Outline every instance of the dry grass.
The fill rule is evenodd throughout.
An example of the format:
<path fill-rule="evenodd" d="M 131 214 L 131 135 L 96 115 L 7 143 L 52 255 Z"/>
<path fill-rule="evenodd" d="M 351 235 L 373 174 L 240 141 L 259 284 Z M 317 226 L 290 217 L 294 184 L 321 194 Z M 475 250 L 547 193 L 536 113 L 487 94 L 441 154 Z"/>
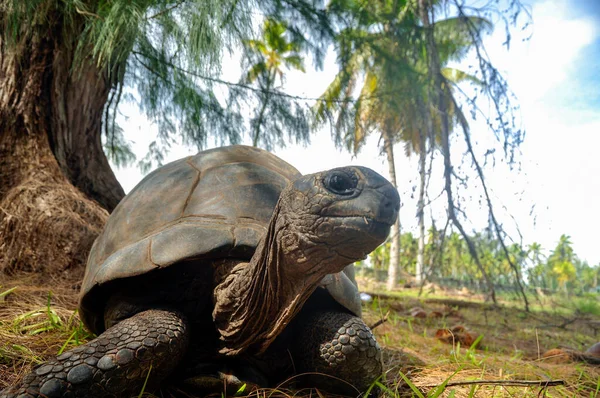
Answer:
<path fill-rule="evenodd" d="M 584 350 L 599 340 L 589 323 L 595 319 L 590 316 L 580 315 L 578 320 L 563 328 L 552 326 L 564 323 L 565 310 L 556 313 L 536 311 L 529 314 L 510 305 L 494 308 L 477 301 L 463 299 L 464 306 L 449 306 L 444 302 L 457 303 L 453 297 L 448 300 L 424 298 L 420 300 L 410 295 L 402 298 L 376 298 L 369 306 L 366 316 L 368 323 L 373 323 L 382 315 L 390 311 L 388 322 L 375 329 L 375 333 L 384 346 L 409 353 L 418 353 L 418 362 L 423 362 L 423 366 L 416 365 L 409 372 L 412 389 L 404 381 L 400 372 L 407 374 L 400 359 L 387 362 L 387 386 L 393 395 L 419 396 L 416 390 L 425 396 L 438 396 L 436 388 L 445 382 L 449 384 L 440 396 L 467 397 L 522 397 L 526 396 L 593 397 L 600 396 L 600 368 L 583 363 L 570 361 L 568 357 L 557 358 L 559 363 L 542 357 L 546 351 L 555 348 L 565 348 L 577 351 Z M 475 337 L 483 336 L 476 348 L 443 342 L 435 338 L 436 332 L 441 329 L 452 328 L 458 325 L 462 326 Z M 539 381 L 564 380 L 565 385 L 548 387 L 532 386 L 508 386 L 511 380 Z M 450 384 L 463 381 L 477 381 L 492 380 L 504 381 L 506 385 L 476 385 L 454 386 Z M 411 317 L 415 307 L 422 308 L 429 316 L 425 318 Z"/>
<path fill-rule="evenodd" d="M 62 275 L 66 277 L 77 277 L 78 270 L 84 269 L 87 255 L 93 243 L 106 221 L 108 213 L 95 202 L 88 199 L 61 176 L 54 176 L 42 168 L 0 197 L 0 272 L 9 274 L 17 272 L 43 272 L 54 275 Z"/>
<path fill-rule="evenodd" d="M 450 301 L 425 299 L 420 300 L 410 296 L 395 298 L 377 298 L 365 306 L 365 320 L 372 325 L 387 313 L 389 319 L 374 330 L 380 343 L 385 347 L 384 358 L 386 374 L 379 387 L 383 396 L 464 397 L 600 397 L 600 368 L 577 362 L 554 363 L 541 357 L 549 349 L 560 347 L 581 351 L 599 340 L 593 329 L 586 326 L 588 319 L 584 316 L 562 328 L 548 325 L 560 325 L 568 314 L 561 312 L 536 312 L 529 314 L 510 306 L 493 308 L 475 300 Z M 89 337 L 81 327 L 75 311 L 79 286 L 78 278 L 39 281 L 39 276 L 30 275 L 0 279 L 0 389 L 16 382 L 35 364 Z M 438 329 L 451 328 L 459 324 L 475 337 L 483 336 L 476 348 L 444 343 L 434 337 Z M 250 396 L 256 397 L 295 396 L 324 396 L 313 391 L 270 390 L 255 390 Z M 541 386 L 511 386 L 510 382 L 515 380 L 539 381 L 564 380 L 564 385 L 547 387 Z M 502 382 L 495 385 L 452 385 L 458 382 L 483 380 Z M 428 316 L 424 318 L 413 317 L 410 310 L 420 307 Z M 177 390 L 172 390 L 164 396 L 177 396 Z M 17 288 L 4 297 L 1 293 Z"/>
<path fill-rule="evenodd" d="M 62 279 L 46 279 L 43 283 L 38 275 L 30 274 L 12 278 L 4 277 L 0 280 L 0 295 L 10 289 L 10 293 L 0 299 L 0 390 L 16 382 L 35 365 L 52 356 L 56 355 L 67 342 L 65 348 L 75 345 L 89 334 L 83 330 L 75 310 L 79 285 L 78 278 Z M 47 286 L 53 286 L 50 290 Z"/>

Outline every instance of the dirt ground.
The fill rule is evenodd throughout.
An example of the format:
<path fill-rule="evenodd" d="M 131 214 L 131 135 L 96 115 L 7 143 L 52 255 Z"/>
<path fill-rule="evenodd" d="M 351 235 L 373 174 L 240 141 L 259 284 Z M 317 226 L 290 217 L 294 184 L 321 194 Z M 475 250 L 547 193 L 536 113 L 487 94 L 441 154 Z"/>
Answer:
<path fill-rule="evenodd" d="M 364 319 L 372 326 L 379 342 L 384 348 L 384 362 L 386 373 L 377 386 L 383 396 L 471 397 L 506 396 L 515 397 L 528 396 L 600 397 L 600 366 L 587 363 L 576 355 L 599 341 L 600 319 L 589 315 L 571 312 L 557 303 L 537 306 L 529 313 L 509 301 L 495 307 L 483 302 L 480 297 L 462 292 L 437 291 L 417 298 L 417 289 L 403 289 L 392 294 L 371 294 L 371 300 L 364 302 Z M 49 357 L 84 342 L 91 337 L 82 327 L 76 312 L 80 276 L 71 274 L 68 278 L 41 281 L 35 274 L 16 278 L 0 277 L 0 390 L 18 381 L 31 367 Z M 250 396 L 281 396 L 279 392 L 266 390 L 254 392 Z M 547 350 L 561 348 L 548 358 L 543 357 Z M 294 395 L 288 391 L 284 396 Z"/>

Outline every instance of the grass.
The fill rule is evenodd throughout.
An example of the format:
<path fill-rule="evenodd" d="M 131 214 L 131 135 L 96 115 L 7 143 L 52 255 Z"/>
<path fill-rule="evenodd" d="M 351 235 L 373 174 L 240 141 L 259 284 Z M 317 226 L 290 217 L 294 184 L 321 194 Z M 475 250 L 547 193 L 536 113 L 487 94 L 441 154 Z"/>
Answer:
<path fill-rule="evenodd" d="M 597 342 L 596 330 L 588 325 L 598 319 L 598 298 L 594 296 L 558 301 L 547 298 L 536 305 L 531 313 L 526 313 L 513 302 L 507 301 L 497 308 L 484 303 L 478 297 L 437 290 L 418 298 L 418 289 L 404 289 L 398 292 L 377 296 L 364 306 L 364 319 L 370 325 L 387 316 L 387 320 L 373 330 L 384 349 L 384 375 L 372 385 L 385 397 L 586 397 L 593 398 L 600 397 L 600 368 L 576 362 L 565 362 L 564 358 L 544 359 L 543 353 L 552 348 L 565 348 L 581 351 Z M 40 285 L 34 276 L 0 280 L 0 389 L 15 383 L 35 365 L 92 338 L 82 326 L 76 310 L 79 285 L 77 278 L 50 281 L 51 289 Z M 291 391 L 263 389 L 256 391 L 237 390 L 236 396 L 247 394 L 257 397 L 294 396 L 327 396 L 322 392 Z M 454 330 L 450 340 L 444 342 L 434 337 L 438 330 Z M 427 316 L 421 319 L 410 314 L 418 306 Z M 564 385 L 544 386 L 543 382 L 563 379 Z M 537 385 L 513 385 L 515 381 L 539 382 Z M 461 339 L 465 333 L 471 337 L 469 345 Z M 150 396 L 143 389 L 138 396 Z M 574 321 L 566 324 L 565 319 Z"/>
<path fill-rule="evenodd" d="M 402 371 L 397 359 L 388 362 L 388 389 L 394 391 L 397 385 L 408 385 L 408 396 L 453 396 L 457 397 L 486 396 L 524 396 L 599 397 L 600 369 L 580 363 L 554 363 L 541 357 L 547 350 L 558 347 L 582 351 L 599 340 L 590 324 L 595 318 L 595 311 L 583 312 L 580 305 L 573 301 L 552 305 L 549 297 L 543 307 L 556 309 L 542 312 L 539 308 L 528 314 L 511 302 L 507 302 L 496 308 L 483 303 L 476 297 L 461 297 L 456 306 L 456 295 L 451 292 L 444 300 L 442 292 L 436 291 L 434 296 L 417 297 L 418 289 L 407 289 L 400 293 L 376 297 L 369 306 L 366 317 L 368 323 L 375 320 L 383 313 L 390 311 L 389 321 L 375 330 L 378 340 L 384 343 L 388 350 L 400 350 L 410 353 L 417 353 L 422 366 L 417 366 L 408 373 Z M 471 347 L 461 347 L 460 343 L 447 344 L 433 338 L 438 329 L 447 328 L 462 324 L 476 339 Z M 541 381 L 563 379 L 566 385 L 545 388 L 537 386 L 479 385 L 451 385 L 456 382 L 474 380 L 506 381 L 517 380 Z M 409 316 L 413 307 L 420 307 L 428 314 L 443 314 L 439 317 L 416 318 Z M 565 323 L 565 317 L 576 320 L 563 327 L 555 327 Z"/>

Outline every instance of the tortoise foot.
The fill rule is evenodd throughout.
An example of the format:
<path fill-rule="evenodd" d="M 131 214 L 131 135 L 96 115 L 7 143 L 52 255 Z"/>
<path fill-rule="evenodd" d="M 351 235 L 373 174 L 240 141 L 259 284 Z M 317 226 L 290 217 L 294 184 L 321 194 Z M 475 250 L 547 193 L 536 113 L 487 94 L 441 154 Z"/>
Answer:
<path fill-rule="evenodd" d="M 170 373 L 183 356 L 187 345 L 186 322 L 177 314 L 169 311 L 149 310 L 137 314 L 115 325 L 90 342 L 66 352 L 51 360 L 34 368 L 23 380 L 20 385 L 10 387 L 0 393 L 0 398 L 29 398 L 88 397 L 92 398 L 136 395 L 140 392 L 146 378 L 148 378 L 148 388 L 156 387 L 159 382 Z"/>
<path fill-rule="evenodd" d="M 301 384 L 351 396 L 356 396 L 363 392 L 367 391 L 372 384 L 382 373 L 381 350 L 371 331 L 361 318 L 345 313 L 339 312 L 322 311 L 304 315 L 300 328 L 296 333 L 295 349 L 292 353 L 298 374 L 309 373 L 298 378 Z"/>

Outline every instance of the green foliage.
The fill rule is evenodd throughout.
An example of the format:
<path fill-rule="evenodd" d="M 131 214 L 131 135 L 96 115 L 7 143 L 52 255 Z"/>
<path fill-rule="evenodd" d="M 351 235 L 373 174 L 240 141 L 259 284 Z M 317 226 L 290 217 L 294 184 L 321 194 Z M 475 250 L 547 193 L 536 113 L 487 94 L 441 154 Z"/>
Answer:
<path fill-rule="evenodd" d="M 77 47 L 74 69 L 87 65 L 86 61 L 90 56 L 101 69 L 114 73 L 129 60 L 132 52 L 144 47 L 144 41 L 152 40 L 154 49 L 164 54 L 177 55 L 179 62 L 207 70 L 217 65 L 223 50 L 242 35 L 249 35 L 251 22 L 249 4 L 233 0 L 225 1 L 183 1 L 161 0 L 106 1 L 64 0 L 60 1 L 38 0 L 4 0 L 2 4 L 3 34 L 11 39 L 10 43 L 14 45 L 33 33 L 37 28 L 44 29 L 44 23 L 51 22 L 55 27 L 63 29 L 67 39 L 72 38 Z"/>
<path fill-rule="evenodd" d="M 139 394 L 137 398 L 141 398 L 144 394 L 152 369 L 152 364 L 151 364 L 146 375 L 146 377 L 143 384 Z"/>
<path fill-rule="evenodd" d="M 38 355 L 29 348 L 25 346 L 18 344 L 7 344 L 0 347 L 0 363 L 5 364 L 10 364 L 13 359 L 22 357 L 27 358 L 32 362 L 36 364 L 40 364 L 44 362 L 43 358 Z"/>
<path fill-rule="evenodd" d="M 255 116 L 251 118 L 250 123 L 253 139 L 253 145 L 258 146 L 259 142 L 268 149 L 285 144 L 284 138 L 307 141 L 309 129 L 307 118 L 303 108 L 297 104 L 293 104 L 289 97 L 278 95 L 278 91 L 273 91 L 283 86 L 285 72 L 291 70 L 305 71 L 303 58 L 301 54 L 302 48 L 302 43 L 289 38 L 289 32 L 286 23 L 272 19 L 267 19 L 263 27 L 261 40 L 250 40 L 244 41 L 246 58 L 245 67 L 247 71 L 242 82 L 258 88 L 251 92 L 239 90 L 233 92 L 232 102 L 244 101 L 250 107 L 256 107 Z M 258 107 L 253 106 L 251 102 L 258 102 Z"/>
<path fill-rule="evenodd" d="M 547 293 L 559 292 L 580 295 L 583 297 L 569 300 L 568 307 L 583 313 L 600 315 L 600 302 L 597 294 L 600 266 L 593 267 L 579 260 L 573 250 L 568 236 L 563 235 L 551 255 L 546 258 L 543 254 L 543 247 L 538 243 L 533 243 L 526 248 L 514 243 L 508 247 L 509 255 L 522 274 L 527 275 L 527 284 L 532 292 L 538 287 Z M 481 275 L 470 256 L 466 243 L 460 234 L 451 231 L 444 236 L 442 231 L 431 228 L 425 243 L 424 263 L 431 267 L 425 270 L 429 280 L 444 282 L 457 287 L 468 286 L 478 289 Z M 470 236 L 478 251 L 484 268 L 501 291 L 506 288 L 510 293 L 517 282 L 499 241 L 487 230 L 482 233 L 475 233 Z M 410 233 L 403 233 L 401 237 L 401 267 L 409 273 L 414 273 L 417 257 L 417 239 Z M 386 270 L 389 264 L 390 248 L 389 242 L 380 246 L 369 255 L 369 264 L 375 269 Z M 510 300 L 510 295 L 505 296 Z"/>
<path fill-rule="evenodd" d="M 410 389 L 417 397 L 422 398 L 426 398 L 423 394 L 418 388 L 403 372 L 399 372 L 399 374 L 404 382 L 407 384 Z"/>
<path fill-rule="evenodd" d="M 246 390 L 247 384 L 245 383 L 240 387 L 239 388 L 234 395 L 236 396 L 240 396 L 244 394 Z"/>
<path fill-rule="evenodd" d="M 389 241 L 381 245 L 369 254 L 369 259 L 373 267 L 377 270 L 387 270 L 389 266 L 390 256 L 390 243 Z"/>
<path fill-rule="evenodd" d="M 103 149 L 109 160 L 117 167 L 125 167 L 133 163 L 136 159 L 136 157 L 129 142 L 125 140 L 122 129 L 116 124 L 112 127 L 112 131 L 103 136 Z M 107 123 L 111 122 L 107 117 Z M 114 123 L 114 118 L 111 119 Z"/>
<path fill-rule="evenodd" d="M 52 305 L 52 294 L 50 291 L 48 294 L 46 307 L 32 310 L 17 316 L 12 320 L 12 328 L 15 332 L 24 333 L 31 335 L 35 335 L 48 332 L 57 332 L 65 334 L 69 336 L 58 352 L 58 354 L 62 353 L 65 349 L 80 345 L 82 341 L 89 338 L 91 334 L 85 330 L 81 321 L 75 319 L 76 311 L 73 312 L 66 322 L 61 319 Z"/>
<path fill-rule="evenodd" d="M 376 131 L 392 137 L 394 141 L 404 142 L 406 154 L 420 152 L 422 137 L 428 137 L 433 141 L 439 140 L 439 118 L 426 89 L 431 83 L 428 71 L 428 54 L 426 48 L 426 38 L 414 3 L 407 1 L 395 2 L 381 0 L 373 3 L 335 1 L 332 6 L 337 12 L 349 18 L 354 18 L 354 23 L 343 29 L 337 37 L 337 48 L 340 71 L 315 106 L 315 125 L 330 123 L 337 144 L 355 152 L 359 151 L 369 132 Z M 470 17 L 441 19 L 434 23 L 435 40 L 443 67 L 449 62 L 461 60 L 473 45 L 473 38 L 467 26 L 475 29 L 476 35 L 480 36 L 491 29 L 491 23 L 485 19 L 474 16 Z M 462 71 L 450 68 L 443 68 L 444 79 L 453 84 L 469 81 L 477 85 L 484 84 L 481 80 Z M 457 120 L 460 110 L 450 105 L 451 119 Z M 354 94 L 359 86 L 361 91 L 355 102 Z M 449 84 L 445 90 L 450 95 Z"/>
<path fill-rule="evenodd" d="M 205 147 L 211 135 L 217 144 L 238 143 L 248 128 L 257 125 L 264 131 L 262 138 L 266 147 L 283 144 L 285 136 L 306 142 L 308 135 L 308 124 L 305 109 L 295 101 L 283 97 L 271 98 L 263 116 L 266 123 L 246 122 L 241 114 L 247 110 L 238 103 L 251 92 L 270 91 L 264 86 L 252 91 L 253 85 L 234 84 L 219 79 L 222 59 L 245 47 L 243 43 L 257 43 L 254 26 L 264 18 L 272 28 L 270 45 L 282 54 L 289 50 L 280 60 L 285 67 L 301 70 L 303 54 L 312 54 L 315 62 L 320 63 L 334 32 L 323 2 L 302 0 L 291 2 L 272 0 L 257 3 L 245 0 L 190 0 L 116 0 L 112 1 L 66 0 L 1 0 L 0 5 L 0 34 L 6 45 L 16 47 L 38 36 L 46 37 L 51 31 L 50 44 L 54 40 L 65 47 L 60 50 L 72 56 L 72 64 L 67 66 L 67 73 L 76 73 L 93 68 L 108 79 L 111 90 L 104 112 L 103 142 L 107 155 L 118 166 L 130 164 L 135 158 L 115 121 L 119 105 L 124 101 L 134 102 L 158 128 L 159 136 L 151 145 L 145 158 L 140 161 L 140 166 L 147 169 L 160 163 L 174 141 L 199 148 Z M 277 30 L 286 32 L 286 39 L 283 43 Z M 217 85 L 221 90 L 215 95 Z"/>
<path fill-rule="evenodd" d="M 596 295 L 592 295 L 588 294 L 581 298 L 570 299 L 570 302 L 572 306 L 578 313 L 592 315 L 596 317 L 600 317 L 600 298 Z"/>

